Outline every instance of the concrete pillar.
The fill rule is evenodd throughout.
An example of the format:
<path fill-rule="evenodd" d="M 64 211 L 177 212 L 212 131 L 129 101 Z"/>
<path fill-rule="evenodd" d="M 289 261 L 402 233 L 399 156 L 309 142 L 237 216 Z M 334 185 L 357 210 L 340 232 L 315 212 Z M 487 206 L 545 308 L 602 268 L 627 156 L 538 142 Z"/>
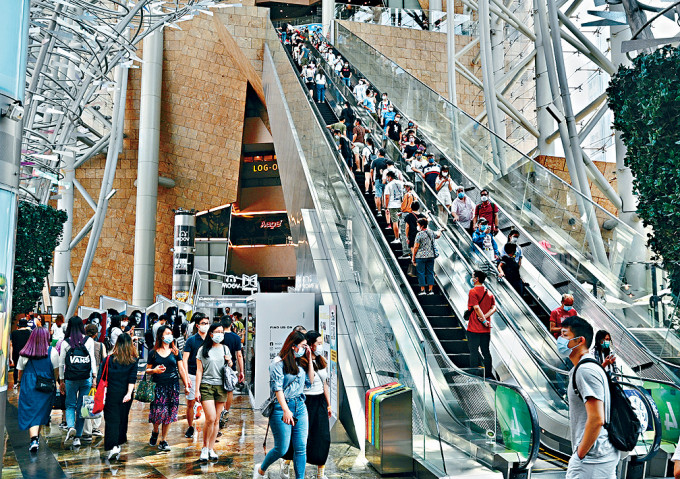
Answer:
<path fill-rule="evenodd" d="M 59 193 L 60 197 L 57 204 L 57 209 L 65 211 L 68 215 L 68 219 L 64 224 L 62 240 L 55 250 L 54 267 L 54 275 L 53 286 L 62 286 L 66 289 L 63 297 L 52 297 L 53 313 L 66 315 L 68 307 L 69 287 L 68 289 L 71 258 L 70 244 L 72 240 L 73 215 L 74 193 L 74 185 L 75 171 L 74 166 L 75 158 L 74 154 L 69 152 L 62 156 L 62 165 L 61 172 L 64 178 L 60 181 L 59 188 Z"/>
<path fill-rule="evenodd" d="M 141 91 L 138 166 L 133 280 L 133 294 L 132 303 L 137 306 L 146 307 L 154 302 L 155 243 L 156 229 L 158 181 L 160 118 L 163 56 L 163 31 L 159 29 L 144 39 Z"/>
<path fill-rule="evenodd" d="M 324 37 L 333 42 L 334 37 L 334 33 L 333 29 L 334 27 L 335 4 L 334 0 L 322 0 L 322 28 Z"/>

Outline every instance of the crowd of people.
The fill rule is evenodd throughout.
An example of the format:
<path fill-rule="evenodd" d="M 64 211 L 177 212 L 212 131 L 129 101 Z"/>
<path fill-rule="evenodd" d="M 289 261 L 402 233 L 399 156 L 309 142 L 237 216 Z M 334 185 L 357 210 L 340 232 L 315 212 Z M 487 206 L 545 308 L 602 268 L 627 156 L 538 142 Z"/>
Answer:
<path fill-rule="evenodd" d="M 214 445 L 226 425 L 235 390 L 244 380 L 244 360 L 243 349 L 246 335 L 253 341 L 254 319 L 249 312 L 247 332 L 240 312 L 231 313 L 228 308 L 212 320 L 201 312 L 193 313 L 190 323 L 184 313 L 173 306 L 160 316 L 150 313 L 146 325 L 147 333 L 143 342 L 135 333 L 143 314 L 134 312 L 128 316 L 109 309 L 108 327 L 103 326 L 104 315 L 94 312 L 86 320 L 74 315 L 65 322 L 62 317 L 55 318 L 49 329 L 32 316 L 19 319 L 10 339 L 11 359 L 18 397 L 18 420 L 20 429 L 29 431 L 31 452 L 36 453 L 40 446 L 40 428 L 50 424 L 52 409 L 63 409 L 64 445 L 77 448 L 95 436 L 104 436 L 105 458 L 110 461 L 120 460 L 121 446 L 127 442 L 130 410 L 133 400 L 149 402 L 148 421 L 151 425 L 149 444 L 164 452 L 171 450 L 167 438 L 170 425 L 179 420 L 180 396 L 185 393 L 187 427 L 184 436 L 190 440 L 196 434 L 195 421 L 204 417 L 199 461 L 204 462 L 220 460 Z M 322 339 L 319 333 L 298 327 L 293 331 L 270 367 L 271 394 L 277 401 L 269 422 L 275 445 L 253 474 L 263 473 L 274 462 L 281 459 L 284 477 L 289 477 L 291 461 L 297 478 L 304 477 L 305 463 L 316 465 L 318 478 L 325 478 L 324 469 L 330 446 L 330 401 L 325 360 L 322 355 Z M 105 387 L 103 407 L 95 412 L 92 398 L 99 387 Z M 148 349 L 144 372 L 139 371 L 140 346 Z"/>

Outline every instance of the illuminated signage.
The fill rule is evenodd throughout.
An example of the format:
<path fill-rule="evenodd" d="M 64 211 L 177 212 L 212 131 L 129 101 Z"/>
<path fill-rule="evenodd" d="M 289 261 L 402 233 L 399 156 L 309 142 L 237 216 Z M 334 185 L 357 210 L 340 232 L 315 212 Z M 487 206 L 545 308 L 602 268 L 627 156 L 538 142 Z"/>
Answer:
<path fill-rule="evenodd" d="M 282 226 L 283 220 L 278 220 L 280 221 L 262 221 L 260 225 L 261 230 L 262 229 L 274 229 L 279 228 Z"/>

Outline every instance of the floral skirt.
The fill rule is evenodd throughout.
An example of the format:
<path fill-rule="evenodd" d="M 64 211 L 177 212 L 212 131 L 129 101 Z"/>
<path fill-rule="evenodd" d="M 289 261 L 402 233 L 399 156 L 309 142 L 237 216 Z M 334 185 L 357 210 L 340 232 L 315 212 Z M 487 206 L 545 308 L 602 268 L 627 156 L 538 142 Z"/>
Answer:
<path fill-rule="evenodd" d="M 157 384 L 155 388 L 155 399 L 150 403 L 149 422 L 155 424 L 170 424 L 177 421 L 179 402 L 180 391 L 178 382 L 169 384 Z"/>

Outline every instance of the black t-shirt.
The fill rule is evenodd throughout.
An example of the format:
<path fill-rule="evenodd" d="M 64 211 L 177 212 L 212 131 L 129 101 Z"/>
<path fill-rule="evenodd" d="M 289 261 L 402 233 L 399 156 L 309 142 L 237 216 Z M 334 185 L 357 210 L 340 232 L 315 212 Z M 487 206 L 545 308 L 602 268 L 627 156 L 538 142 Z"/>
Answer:
<path fill-rule="evenodd" d="M 402 127 L 400 123 L 394 120 L 388 121 L 387 128 L 388 128 L 387 133 L 389 138 L 396 142 L 400 141 L 402 131 Z"/>
<path fill-rule="evenodd" d="M 189 357 L 187 363 L 188 374 L 195 375 L 197 370 L 197 365 L 196 360 L 198 349 L 203 345 L 204 339 L 197 333 L 187 339 L 184 348 L 183 352 L 189 353 Z"/>
<path fill-rule="evenodd" d="M 154 350 L 152 350 L 149 355 L 148 363 L 154 367 L 161 365 L 165 365 L 166 369 L 163 373 L 150 375 L 155 383 L 164 385 L 177 383 L 179 379 L 178 364 L 181 360 L 180 354 L 175 355 L 171 352 L 165 359 Z"/>
<path fill-rule="evenodd" d="M 236 333 L 232 332 L 226 332 L 222 344 L 228 347 L 232 356 L 233 368 L 236 369 L 237 363 L 237 353 L 242 350 L 242 344 L 240 336 Z"/>
<path fill-rule="evenodd" d="M 351 147 L 349 140 L 344 137 L 340 137 L 340 148 L 342 156 L 346 159 L 351 158 L 352 154 Z"/>
<path fill-rule="evenodd" d="M 341 69 L 341 73 L 344 78 L 349 78 L 351 75 L 351 69 L 348 67 L 344 67 Z"/>
<path fill-rule="evenodd" d="M 20 352 L 25 346 L 27 343 L 31 333 L 31 329 L 17 329 L 11 333 L 10 337 L 13 349 L 13 361 L 19 358 Z"/>
<path fill-rule="evenodd" d="M 425 216 L 419 213 L 411 212 L 406 215 L 405 219 L 405 223 L 409 226 L 409 233 L 407 237 L 408 242 L 409 246 L 412 246 L 415 240 L 416 235 L 418 231 L 417 228 L 417 220 Z"/>
<path fill-rule="evenodd" d="M 371 164 L 371 169 L 375 171 L 375 175 L 374 177 L 378 180 L 382 182 L 382 176 L 383 172 L 387 167 L 386 159 L 383 157 L 377 157 Z"/>
<path fill-rule="evenodd" d="M 508 282 L 513 283 L 518 283 L 521 281 L 520 274 L 520 268 L 518 264 L 515 259 L 504 254 L 501 259 L 501 263 L 503 271 Z"/>
<path fill-rule="evenodd" d="M 404 151 L 408 159 L 412 158 L 417 150 L 418 150 L 418 146 L 417 144 L 411 145 L 412 144 L 408 144 L 404 147 Z"/>
<path fill-rule="evenodd" d="M 355 116 L 353 110 L 350 108 L 344 108 L 341 113 L 340 118 L 340 119 L 345 118 L 345 125 L 353 125 L 355 122 Z"/>

